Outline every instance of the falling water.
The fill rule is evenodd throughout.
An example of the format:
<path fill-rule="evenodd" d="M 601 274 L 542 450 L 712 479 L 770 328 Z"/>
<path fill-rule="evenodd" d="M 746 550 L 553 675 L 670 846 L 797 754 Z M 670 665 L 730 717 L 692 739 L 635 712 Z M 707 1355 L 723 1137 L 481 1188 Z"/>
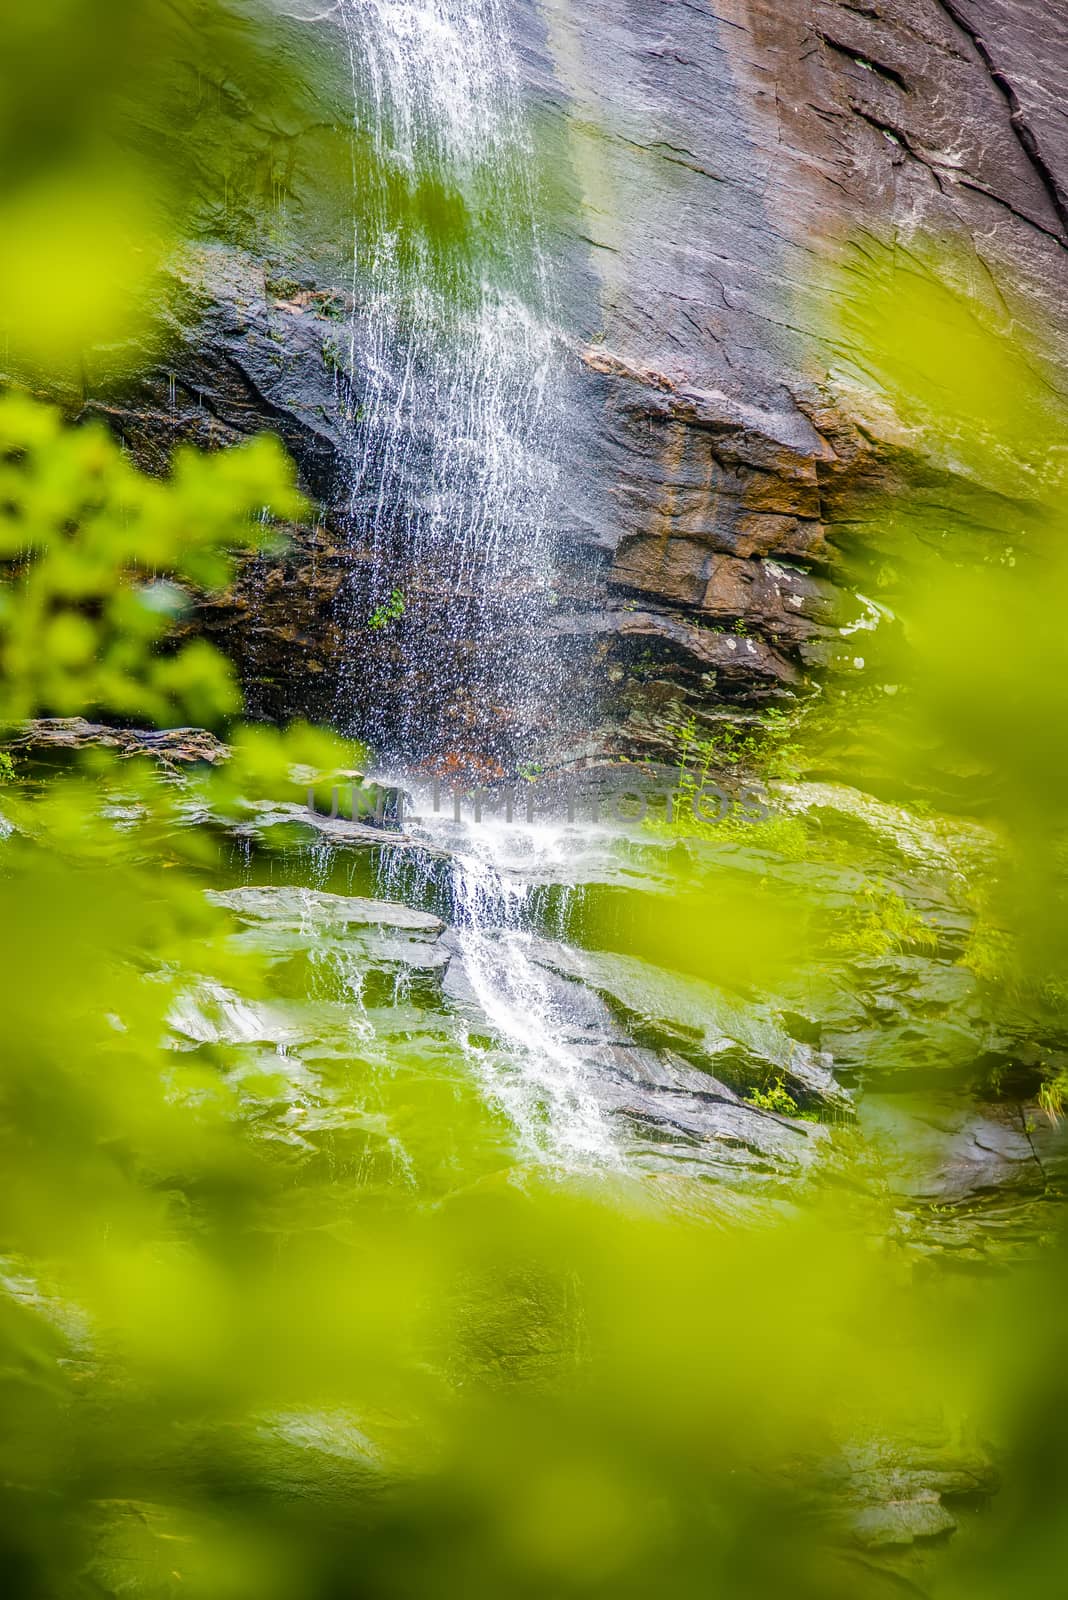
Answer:
<path fill-rule="evenodd" d="M 612 1172 L 620 1166 L 621 1152 L 607 1109 L 598 1097 L 568 984 L 554 974 L 546 959 L 552 940 L 564 938 L 570 877 L 584 846 L 581 829 L 547 823 L 524 825 L 486 816 L 476 822 L 433 813 L 425 791 L 416 799 L 421 816 L 409 820 L 410 831 L 423 847 L 386 854 L 380 873 L 383 893 L 427 902 L 433 882 L 446 873 L 445 895 L 462 999 L 469 1019 L 466 1052 L 488 1098 L 503 1109 L 514 1127 L 520 1156 L 556 1171 Z M 546 916 L 544 888 L 552 883 L 559 892 L 555 916 Z"/>
<path fill-rule="evenodd" d="M 344 599 L 351 663 L 338 685 L 338 721 L 396 764 L 464 758 L 499 768 L 527 749 L 556 693 L 539 635 L 552 595 L 551 498 L 559 384 L 548 273 L 538 233 L 537 154 L 524 113 L 503 0 L 344 0 L 341 9 L 352 77 L 354 121 L 353 311 L 337 376 L 352 440 L 348 509 L 352 564 Z"/>
<path fill-rule="evenodd" d="M 338 721 L 366 737 L 392 774 L 406 783 L 421 765 L 493 775 L 511 769 L 558 720 L 558 692 L 545 625 L 554 598 L 551 517 L 560 384 L 551 277 L 539 233 L 538 154 L 526 117 L 504 0 L 342 0 L 354 106 L 353 311 L 337 379 L 353 442 L 348 509 L 353 570 L 344 596 L 353 667 L 339 682 Z M 521 1153 L 558 1168 L 613 1166 L 616 1149 L 576 1048 L 564 989 L 538 961 L 532 914 L 533 880 L 509 870 L 507 831 L 485 826 L 446 840 L 453 946 L 470 988 L 469 1060 L 489 1097 L 509 1114 Z M 443 854 L 431 828 L 415 871 L 440 873 Z M 386 895 L 402 892 L 388 864 L 380 887 Z"/>

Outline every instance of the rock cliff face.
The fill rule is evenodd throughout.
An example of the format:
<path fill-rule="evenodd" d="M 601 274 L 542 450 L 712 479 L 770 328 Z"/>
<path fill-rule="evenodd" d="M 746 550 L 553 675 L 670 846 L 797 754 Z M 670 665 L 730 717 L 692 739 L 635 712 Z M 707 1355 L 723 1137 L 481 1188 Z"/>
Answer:
<path fill-rule="evenodd" d="M 908 475 L 932 451 L 865 391 L 859 354 L 832 337 L 829 299 L 883 245 L 923 274 L 925 241 L 946 245 L 960 286 L 991 327 L 1024 339 L 1054 392 L 1065 393 L 1068 320 L 1068 138 L 1059 112 L 1068 65 L 1068 20 L 1042 0 L 726 0 L 653 4 L 547 5 L 555 78 L 566 93 L 598 291 L 597 326 L 589 322 L 579 414 L 586 463 L 578 519 L 597 556 L 604 587 L 594 626 L 624 661 L 651 650 L 641 682 L 623 679 L 633 729 L 649 738 L 674 683 L 691 699 L 767 700 L 796 693 L 807 674 L 856 651 L 839 632 L 859 614 L 849 595 L 848 533 L 858 494 Z M 748 639 L 711 632 L 740 618 Z"/>
<path fill-rule="evenodd" d="M 574 700 L 614 743 L 655 749 L 678 710 L 788 702 L 825 669 L 856 658 L 850 630 L 868 604 L 852 594 L 848 540 L 858 495 L 918 470 L 936 484 L 940 463 L 922 432 L 904 430 L 831 323 L 835 295 L 881 246 L 925 273 L 924 240 L 945 242 L 958 283 L 993 329 L 1012 330 L 1058 399 L 1068 392 L 1068 22 L 1048 0 L 514 0 L 508 9 L 533 115 L 554 133 L 559 191 L 551 238 L 567 349 L 559 506 L 561 566 L 553 630 L 571 668 Z M 193 251 L 180 268 L 167 354 L 118 398 L 86 387 L 84 406 L 105 411 L 141 459 L 161 465 L 176 438 L 216 444 L 270 426 L 292 447 L 323 513 L 283 562 L 260 562 L 205 619 L 242 663 L 255 709 L 329 715 L 340 662 L 358 653 L 336 602 L 364 555 L 337 510 L 360 403 L 334 359 L 338 326 L 352 308 L 338 261 L 287 246 L 270 259 L 216 243 Z M 288 179 L 300 207 L 300 161 Z"/>

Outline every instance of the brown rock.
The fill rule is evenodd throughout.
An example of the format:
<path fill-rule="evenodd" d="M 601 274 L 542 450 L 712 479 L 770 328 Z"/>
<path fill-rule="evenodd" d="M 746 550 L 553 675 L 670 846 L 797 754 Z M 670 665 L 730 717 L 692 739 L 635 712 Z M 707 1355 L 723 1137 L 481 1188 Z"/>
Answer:
<path fill-rule="evenodd" d="M 32 751 L 51 750 L 80 750 L 92 747 L 115 750 L 123 759 L 142 754 L 150 755 L 165 767 L 181 767 L 203 762 L 214 766 L 230 759 L 230 748 L 208 731 L 197 728 L 176 728 L 163 730 L 119 728 L 91 723 L 82 717 L 37 719 L 21 724 L 17 731 L 4 740 L 4 746 L 9 749 Z"/>

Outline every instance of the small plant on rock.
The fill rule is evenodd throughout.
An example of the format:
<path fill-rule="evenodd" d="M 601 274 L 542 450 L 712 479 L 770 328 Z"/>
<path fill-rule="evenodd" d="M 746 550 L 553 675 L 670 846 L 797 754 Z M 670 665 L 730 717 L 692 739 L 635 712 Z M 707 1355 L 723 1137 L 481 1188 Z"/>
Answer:
<path fill-rule="evenodd" d="M 406 614 L 406 604 L 403 592 L 395 587 L 387 600 L 375 607 L 368 620 L 368 626 L 371 631 L 382 631 L 391 623 L 399 620 Z"/>
<path fill-rule="evenodd" d="M 1055 1075 L 1042 1083 L 1037 1096 L 1039 1107 L 1045 1112 L 1051 1123 L 1059 1123 L 1064 1115 L 1068 1094 L 1068 1070 L 1061 1068 Z"/>
<path fill-rule="evenodd" d="M 798 1116 L 800 1110 L 798 1103 L 786 1088 L 781 1074 L 766 1089 L 752 1088 L 746 1098 L 746 1103 L 758 1109 L 794 1118 Z"/>
<path fill-rule="evenodd" d="M 865 885 L 860 901 L 842 921 L 831 937 L 830 948 L 838 952 L 876 958 L 892 954 L 937 954 L 939 944 L 938 933 L 901 894 L 881 883 Z"/>

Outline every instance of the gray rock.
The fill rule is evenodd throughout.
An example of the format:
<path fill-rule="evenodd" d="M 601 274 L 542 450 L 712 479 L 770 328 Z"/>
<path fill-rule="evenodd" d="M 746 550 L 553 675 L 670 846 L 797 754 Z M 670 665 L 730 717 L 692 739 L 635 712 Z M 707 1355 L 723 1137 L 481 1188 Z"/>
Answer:
<path fill-rule="evenodd" d="M 999 1489 L 999 1476 L 989 1456 L 971 1441 L 950 1433 L 939 1423 L 917 1421 L 906 1436 L 895 1438 L 872 1436 L 849 1443 L 826 1473 L 826 1482 L 833 1484 L 843 1501 L 843 1519 L 853 1539 L 865 1549 L 890 1551 L 945 1539 L 958 1527 L 952 1507 L 955 1501 L 982 1502 Z"/>
<path fill-rule="evenodd" d="M 870 1507 L 858 1514 L 852 1524 L 857 1542 L 869 1549 L 878 1549 L 909 1546 L 918 1542 L 944 1538 L 956 1530 L 957 1522 L 936 1496 L 932 1495 Z"/>
<path fill-rule="evenodd" d="M 860 1101 L 860 1125 L 898 1210 L 902 1239 L 914 1253 L 970 1270 L 997 1266 L 1032 1256 L 1056 1234 L 1068 1183 L 1068 1131 L 1032 1104 L 1007 1102 L 973 1103 L 965 1095 L 943 1093 L 867 1095 Z"/>
<path fill-rule="evenodd" d="M 790 1037 L 765 1005 L 735 1001 L 705 983 L 651 965 L 637 958 L 600 952 L 588 952 L 547 946 L 541 960 L 554 971 L 586 985 L 602 998 L 636 1041 L 690 1064 L 689 1091 L 702 1080 L 691 1069 L 710 1074 L 705 1086 L 726 1080 L 733 1091 L 762 1090 L 779 1081 L 801 1105 L 849 1118 L 853 1111 L 850 1095 L 837 1083 L 830 1068 L 830 1057 Z"/>
<path fill-rule="evenodd" d="M 776 805 L 788 813 L 816 818 L 840 836 L 884 848 L 913 864 L 961 880 L 967 867 L 990 864 L 996 850 L 996 842 L 989 830 L 958 818 L 919 818 L 905 807 L 888 804 L 847 785 L 824 782 L 775 783 L 769 787 Z"/>
<path fill-rule="evenodd" d="M 597 304 L 576 296 L 575 321 L 589 331 L 580 369 L 572 478 L 574 526 L 598 553 L 606 592 L 631 589 L 670 617 L 699 615 L 716 562 L 727 557 L 754 567 L 747 595 L 720 588 L 722 616 L 734 605 L 753 633 L 783 643 L 782 621 L 762 598 L 761 565 L 770 558 L 836 577 L 843 626 L 855 615 L 835 552 L 858 495 L 905 480 L 927 452 L 932 469 L 945 469 L 935 438 L 911 436 L 844 376 L 853 351 L 830 348 L 821 286 L 829 269 L 864 259 L 868 239 L 891 242 L 906 256 L 925 235 L 951 242 L 978 317 L 1024 342 L 1037 367 L 1063 393 L 1068 357 L 1064 191 L 1068 188 L 1068 146 L 1056 115 L 1068 59 L 1065 25 L 1039 0 L 884 0 L 872 7 L 813 0 L 645 8 L 549 3 L 545 75 L 561 82 L 574 110 L 576 189 L 590 205 Z M 664 668 L 693 708 L 711 696 L 760 698 L 765 686 L 759 673 L 746 684 L 679 676 L 670 656 Z M 798 628 L 786 651 L 801 676 L 836 656 L 801 647 Z M 633 659 L 622 640 L 604 660 L 606 675 Z M 630 694 L 626 711 L 659 692 L 659 676 Z"/>
<path fill-rule="evenodd" d="M 584 1090 L 618 1127 L 620 1144 L 632 1168 L 663 1174 L 673 1183 L 690 1179 L 758 1197 L 793 1202 L 805 1181 L 834 1164 L 830 1130 L 818 1124 L 788 1119 L 747 1104 L 731 1087 L 632 1025 L 635 1018 L 624 1019 L 591 959 L 564 946 L 539 941 L 528 947 L 534 961 L 548 976 L 559 1041 L 581 1071 Z M 477 1031 L 493 1032 L 459 963 L 455 960 L 446 980 L 446 992 Z"/>
<path fill-rule="evenodd" d="M 564 458 L 556 509 L 561 538 L 557 647 L 567 664 L 570 707 L 606 721 L 616 740 L 655 748 L 667 720 L 720 703 L 789 702 L 815 674 L 865 656 L 849 630 L 864 619 L 866 602 L 853 596 L 839 547 L 856 529 L 858 497 L 908 484 L 942 508 L 961 479 L 933 432 L 908 428 L 849 369 L 863 354 L 831 338 L 825 313 L 827 272 L 850 269 L 874 239 L 909 260 L 924 236 L 948 241 L 979 320 L 1013 337 L 1053 394 L 1068 389 L 1068 145 L 1058 113 L 1068 79 L 1068 31 L 1042 0 L 887 0 L 865 7 L 824 0 L 643 7 L 599 0 L 513 0 L 505 9 L 558 204 L 542 221 L 572 355 L 562 381 Z M 342 671 L 354 703 L 383 677 L 360 663 L 344 613 L 367 553 L 343 529 L 342 463 L 360 402 L 358 374 L 342 378 L 331 353 L 340 326 L 354 312 L 329 174 L 350 116 L 334 21 L 288 23 L 287 51 L 311 40 L 323 70 L 304 73 L 281 124 L 242 100 L 223 122 L 197 110 L 196 139 L 230 142 L 254 201 L 261 171 L 284 169 L 289 210 L 270 246 L 252 214 L 224 218 L 206 182 L 196 211 L 203 241 L 175 264 L 165 355 L 130 353 L 141 377 L 117 391 L 87 365 L 84 390 L 64 396 L 73 410 L 105 415 L 142 463 L 161 470 L 178 440 L 216 447 L 270 427 L 292 448 L 326 516 L 295 532 L 291 556 L 252 563 L 229 596 L 203 610 L 200 623 L 235 655 L 257 713 L 329 717 Z M 982 486 L 996 497 L 1007 488 L 992 469 Z"/>
<path fill-rule="evenodd" d="M 441 988 L 451 957 L 438 940 L 444 925 L 436 918 L 403 905 L 283 886 L 251 886 L 227 891 L 207 891 L 208 900 L 231 911 L 246 926 L 234 937 L 238 947 L 250 949 L 271 968 L 273 993 L 287 1003 L 285 1027 L 293 1026 L 294 1007 L 302 1014 L 308 1001 L 366 1009 L 412 999 L 433 1007 L 441 1004 Z M 306 1023 L 297 1019 L 295 1038 L 306 1032 Z"/>
<path fill-rule="evenodd" d="M 235 912 L 242 920 L 253 923 L 266 923 L 281 930 L 300 932 L 361 927 L 393 929 L 434 939 L 443 931 L 444 924 L 433 916 L 393 902 L 342 896 L 301 887 L 269 886 L 249 886 L 230 890 L 206 892 L 208 899 Z"/>

